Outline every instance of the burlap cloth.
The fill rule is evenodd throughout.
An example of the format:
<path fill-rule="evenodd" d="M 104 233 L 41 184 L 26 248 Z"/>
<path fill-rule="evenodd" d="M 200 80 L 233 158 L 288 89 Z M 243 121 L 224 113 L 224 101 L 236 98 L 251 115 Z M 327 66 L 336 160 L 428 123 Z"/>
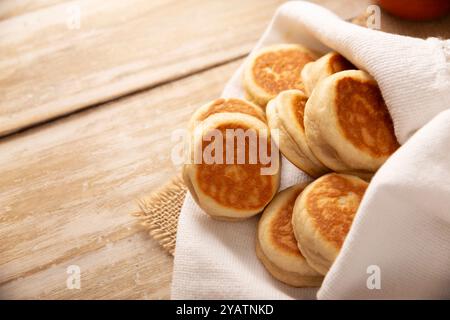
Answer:
<path fill-rule="evenodd" d="M 179 214 L 184 201 L 187 189 L 180 175 L 176 175 L 162 187 L 148 195 L 144 195 L 139 201 L 140 211 L 134 215 L 140 219 L 142 224 L 148 231 L 151 237 L 155 239 L 169 254 L 174 255 L 175 250 L 177 227 Z M 380 29 L 383 31 L 403 35 L 425 38 L 433 36 L 448 39 L 450 35 L 450 15 L 444 18 L 436 21 L 428 22 L 414 22 L 404 21 L 393 17 L 386 13 L 382 12 Z M 367 19 L 367 13 L 364 13 L 351 21 L 354 23 L 365 26 Z"/>

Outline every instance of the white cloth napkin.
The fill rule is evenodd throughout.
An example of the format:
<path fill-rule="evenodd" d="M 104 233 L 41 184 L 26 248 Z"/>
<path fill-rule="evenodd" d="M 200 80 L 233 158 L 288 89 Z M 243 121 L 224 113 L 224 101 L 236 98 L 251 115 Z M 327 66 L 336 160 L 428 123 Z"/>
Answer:
<path fill-rule="evenodd" d="M 377 80 L 394 122 L 396 135 L 402 146 L 380 169 L 371 182 L 341 251 L 319 290 L 292 288 L 272 279 L 255 256 L 255 233 L 258 217 L 239 223 L 220 222 L 210 219 L 187 195 L 179 220 L 172 289 L 172 299 L 315 299 L 423 298 L 450 298 L 450 109 L 450 42 L 433 38 L 425 40 L 389 34 L 353 25 L 342 20 L 327 10 L 307 2 L 289 2 L 280 7 L 255 49 L 274 43 L 299 43 L 320 52 L 337 50 L 358 67 L 367 71 Z M 310 178 L 283 159 L 281 189 Z M 223 97 L 244 97 L 241 83 L 242 68 L 240 68 L 225 87 Z M 374 266 L 380 270 L 380 289 L 368 289 L 367 282 L 372 271 Z"/>

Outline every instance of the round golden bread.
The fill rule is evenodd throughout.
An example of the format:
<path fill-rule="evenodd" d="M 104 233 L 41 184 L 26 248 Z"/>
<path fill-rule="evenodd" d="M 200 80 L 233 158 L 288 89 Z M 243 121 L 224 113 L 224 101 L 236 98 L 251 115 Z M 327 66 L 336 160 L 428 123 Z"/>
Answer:
<path fill-rule="evenodd" d="M 322 276 L 308 265 L 305 259 L 299 250 L 295 239 L 291 222 L 294 203 L 298 196 L 307 184 L 303 183 L 291 187 L 278 193 L 264 211 L 259 221 L 257 234 L 256 251 L 258 257 L 269 272 L 277 279 L 291 286 L 300 287 L 320 286 L 322 280 Z"/>
<path fill-rule="evenodd" d="M 248 99 L 263 107 L 273 98 L 282 91 L 290 89 L 302 89 L 303 87 L 300 74 L 305 64 L 315 60 L 315 54 L 308 49 L 298 44 L 279 44 L 266 47 L 251 56 L 245 66 L 243 78 L 243 84 Z"/>
<path fill-rule="evenodd" d="M 193 131 L 197 125 L 210 116 L 210 115 L 218 113 L 241 113 L 253 116 L 262 121 L 266 123 L 266 117 L 264 111 L 258 106 L 248 101 L 236 98 L 230 98 L 226 99 L 222 98 L 219 98 L 205 104 L 196 110 L 189 121 L 188 130 Z"/>
<path fill-rule="evenodd" d="M 269 162 L 262 158 L 259 152 L 262 147 L 266 148 L 266 154 L 271 155 L 271 147 L 270 133 L 266 124 L 255 117 L 247 114 L 222 112 L 210 115 L 194 129 L 189 161 L 183 166 L 183 178 L 195 201 L 206 213 L 215 218 L 225 220 L 239 220 L 247 218 L 261 212 L 274 196 L 279 186 L 279 154 L 274 155 Z M 229 134 L 240 133 L 241 139 Z"/>
<path fill-rule="evenodd" d="M 368 185 L 367 182 L 355 176 L 334 173 L 330 173 L 319 178 L 307 186 L 297 199 L 293 209 L 292 220 L 293 230 L 299 248 L 309 265 L 322 275 L 326 274 L 337 256 L 348 233 L 363 196 Z"/>
<path fill-rule="evenodd" d="M 266 108 L 267 121 L 273 135 L 276 129 L 278 133 L 278 146 L 282 154 L 291 162 L 296 166 L 308 174 L 313 177 L 317 177 L 329 171 L 315 156 L 310 149 L 306 141 L 304 126 L 304 110 L 307 98 L 302 91 L 294 89 L 281 92 L 273 99 L 269 102 Z"/>
<path fill-rule="evenodd" d="M 304 123 L 307 143 L 314 154 L 325 166 L 337 172 L 353 174 L 366 179 L 374 173 L 399 146 L 394 132 L 392 120 L 379 89 L 373 78 L 364 71 L 356 70 L 349 70 L 336 73 L 324 79 L 318 83 L 306 104 L 304 118 Z"/>
<path fill-rule="evenodd" d="M 304 85 L 304 90 L 305 94 L 309 97 L 317 83 L 327 77 L 335 73 L 346 70 L 352 69 L 356 69 L 350 62 L 337 52 L 331 52 L 314 61 L 306 64 L 302 70 L 301 75 L 302 81 Z"/>

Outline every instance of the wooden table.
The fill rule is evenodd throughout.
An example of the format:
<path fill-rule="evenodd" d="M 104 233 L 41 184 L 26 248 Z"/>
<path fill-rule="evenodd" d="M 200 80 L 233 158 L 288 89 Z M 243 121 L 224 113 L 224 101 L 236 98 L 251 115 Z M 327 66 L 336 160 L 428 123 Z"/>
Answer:
<path fill-rule="evenodd" d="M 172 144 L 170 140 L 172 131 L 184 127 L 192 111 L 203 103 L 218 96 L 225 83 L 258 39 L 281 0 L 181 1 L 157 0 L 106 1 L 94 0 L 65 1 L 59 0 L 23 1 L 2 0 L 0 6 L 0 299 L 93 299 L 169 299 L 173 259 L 150 238 L 132 215 L 138 208 L 135 200 L 161 185 L 178 170 L 169 159 Z M 340 13 L 361 12 L 366 1 L 317 1 Z M 72 265 L 80 266 L 82 287 L 69 289 L 67 285 L 67 268 Z"/>

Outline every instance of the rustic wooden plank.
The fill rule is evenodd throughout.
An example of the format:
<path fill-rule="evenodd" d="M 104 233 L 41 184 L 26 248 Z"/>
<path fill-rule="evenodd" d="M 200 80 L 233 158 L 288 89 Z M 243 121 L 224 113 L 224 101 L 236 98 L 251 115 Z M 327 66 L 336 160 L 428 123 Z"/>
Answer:
<path fill-rule="evenodd" d="M 369 5 L 375 2 L 375 0 L 342 0 L 338 1 L 334 0 L 306 0 L 312 2 L 325 7 L 330 10 L 334 12 L 338 15 L 344 19 L 352 18 L 358 16 L 366 10 Z"/>
<path fill-rule="evenodd" d="M 206 1 L 196 0 L 177 1 L 163 0 L 154 1 L 140 0 L 121 1 L 81 0 L 66 2 L 0 21 L 0 122 L 0 136 L 31 125 L 133 92 L 173 80 L 244 55 L 249 51 L 269 21 L 272 14 L 282 0 L 259 1 L 255 0 Z M 67 22 L 74 12 L 69 9 L 74 6 L 80 9 L 80 29 L 69 29 Z"/>
<path fill-rule="evenodd" d="M 149 192 L 172 176 L 177 170 L 170 160 L 171 134 L 174 129 L 184 127 L 193 110 L 199 105 L 218 96 L 224 84 L 241 61 L 236 61 L 172 83 L 100 106 L 0 140 L 0 240 L 0 298 L 167 298 L 171 271 L 171 258 L 151 239 L 142 235 L 142 229 L 136 227 L 136 218 L 129 214 L 138 210 L 135 199 Z M 78 264 L 82 271 L 82 290 L 67 290 L 65 282 L 67 265 Z M 135 284 L 136 271 L 142 275 Z"/>
<path fill-rule="evenodd" d="M 57 4 L 62 3 L 66 0 L 37 0 L 39 1 L 33 0 L 2 0 L 0 3 L 0 20 L 8 19 L 9 18 L 31 12 L 45 8 Z"/>
<path fill-rule="evenodd" d="M 155 241 L 149 241 L 148 235 L 141 231 L 121 240 L 108 243 L 97 250 L 78 256 L 61 264 L 55 264 L 35 274 L 17 279 L 1 287 L 0 297 L 4 299 L 123 299 L 168 299 L 170 295 L 170 287 L 173 258 L 164 252 Z M 66 283 L 68 275 L 67 268 L 72 265 L 80 266 L 81 275 L 80 282 L 80 289 L 68 289 Z"/>

